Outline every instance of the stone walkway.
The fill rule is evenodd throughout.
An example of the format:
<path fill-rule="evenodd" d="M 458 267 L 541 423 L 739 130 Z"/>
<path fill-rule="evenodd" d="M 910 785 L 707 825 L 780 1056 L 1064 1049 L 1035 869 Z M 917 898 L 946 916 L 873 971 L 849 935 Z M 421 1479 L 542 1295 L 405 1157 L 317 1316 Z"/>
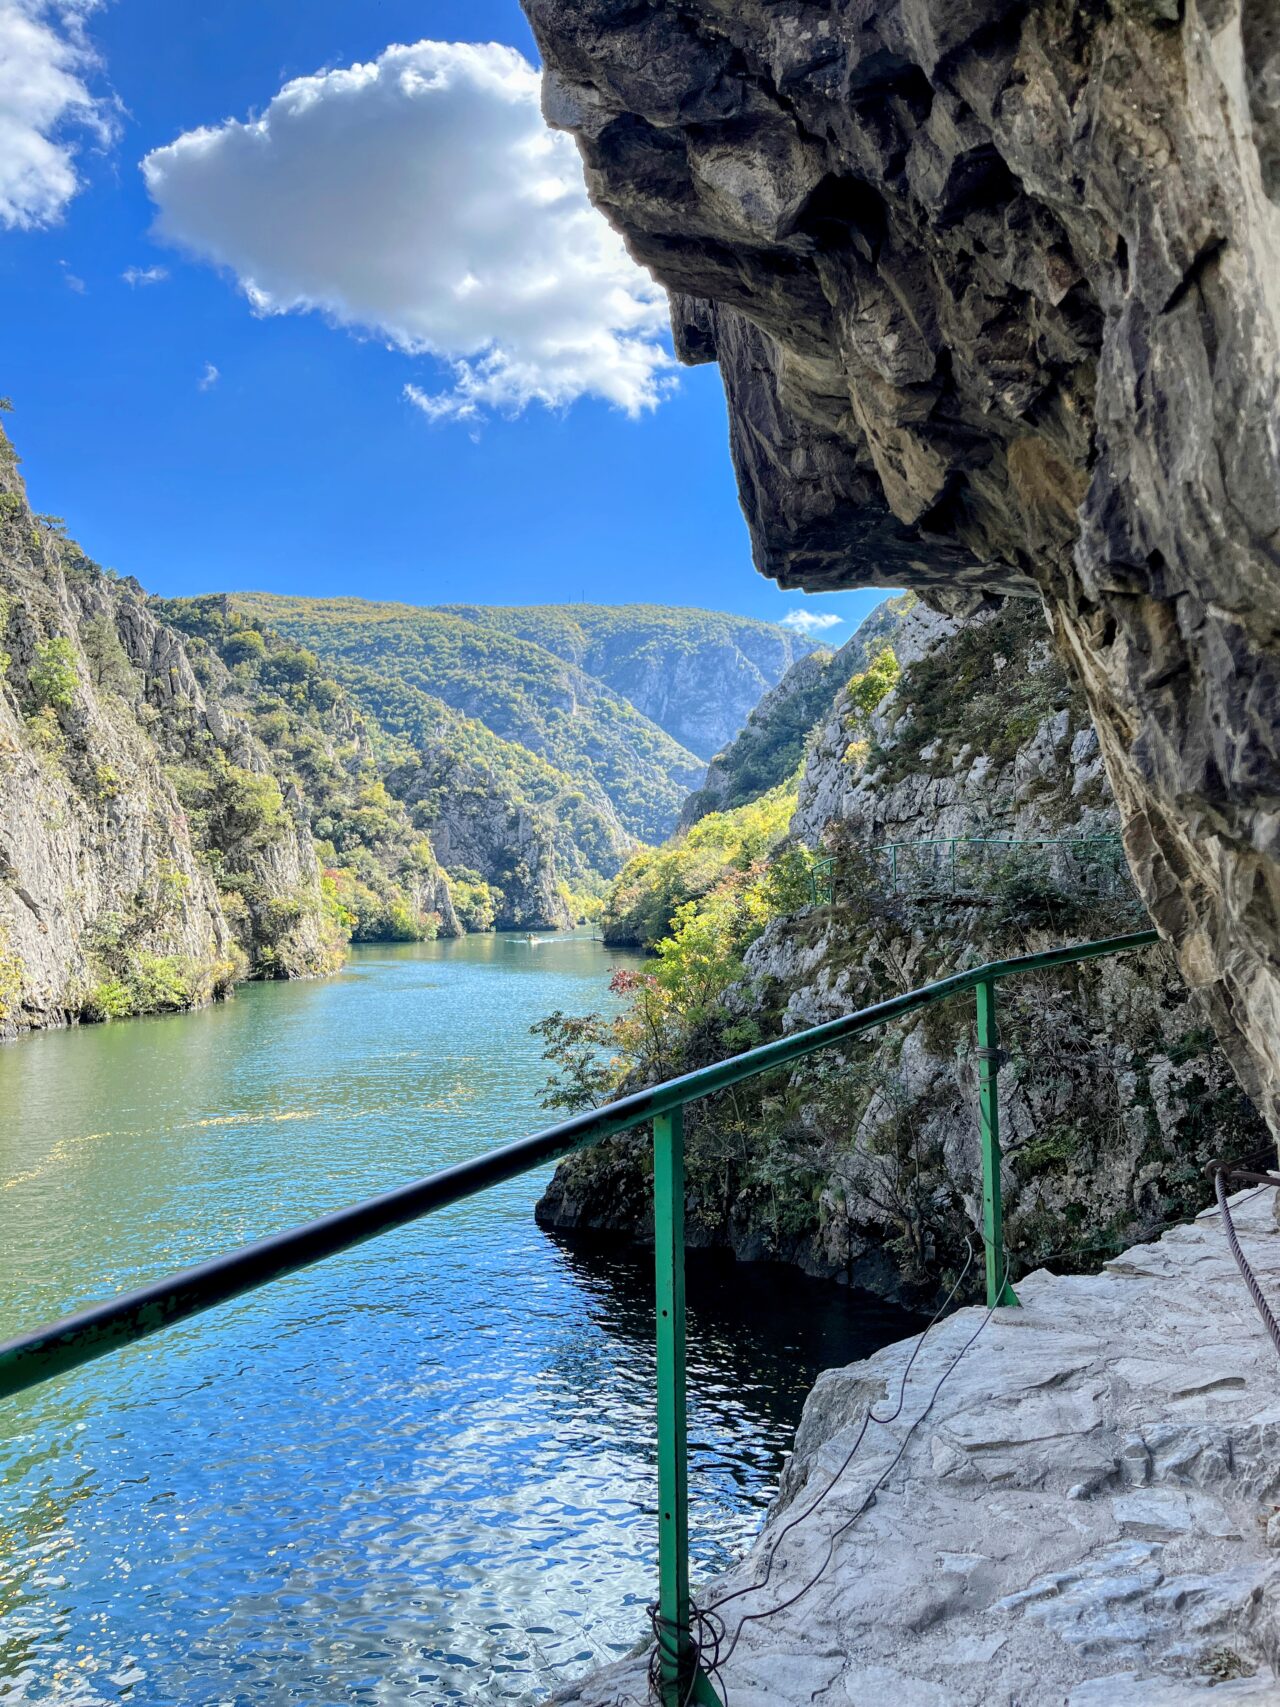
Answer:
<path fill-rule="evenodd" d="M 725 1609 L 736 1616 L 787 1601 L 817 1571 L 830 1543 L 907 1440 L 901 1460 L 870 1508 L 841 1540 L 820 1582 L 787 1612 L 747 1627 L 724 1673 L 728 1707 L 1198 1707 L 1280 1701 L 1280 1366 L 1230 1257 L 1216 1210 L 1148 1245 L 1131 1248 L 1094 1277 L 1058 1277 L 1041 1270 L 1018 1285 L 1024 1308 L 996 1314 L 925 1412 L 938 1381 L 985 1313 L 966 1308 L 931 1333 L 911 1374 L 900 1420 L 871 1428 L 855 1460 L 819 1508 L 781 1541 L 769 1586 Z M 774 1535 L 822 1489 L 847 1455 L 869 1399 L 883 1415 L 893 1410 L 913 1340 L 821 1377 L 807 1404 L 782 1493 L 752 1554 L 728 1576 L 699 1590 L 703 1604 L 755 1580 Z M 1272 1191 L 1235 1198 L 1240 1238 L 1268 1296 L 1280 1305 L 1280 1240 Z M 565 1690 L 554 1699 L 578 1707 L 637 1707 L 646 1700 L 642 1660 L 627 1661 Z"/>

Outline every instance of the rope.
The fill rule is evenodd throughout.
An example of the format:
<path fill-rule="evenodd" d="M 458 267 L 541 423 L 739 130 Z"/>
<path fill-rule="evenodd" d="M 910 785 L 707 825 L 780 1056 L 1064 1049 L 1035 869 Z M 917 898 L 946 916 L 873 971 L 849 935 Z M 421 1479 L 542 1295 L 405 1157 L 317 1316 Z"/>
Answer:
<path fill-rule="evenodd" d="M 839 1541 L 867 1511 L 903 1457 L 913 1435 L 930 1414 L 944 1384 L 990 1320 L 994 1307 L 987 1310 L 978 1326 L 939 1378 L 925 1408 L 909 1427 L 896 1454 L 855 1511 L 831 1536 L 821 1565 L 806 1584 L 784 1602 L 765 1610 L 744 1615 L 726 1646 L 727 1630 L 722 1608 L 745 1595 L 757 1593 L 769 1584 L 776 1556 L 784 1538 L 819 1509 L 852 1464 L 873 1421 L 885 1427 L 902 1415 L 909 1376 L 927 1337 L 948 1310 L 964 1282 L 975 1259 L 973 1238 L 967 1235 L 968 1254 L 962 1272 L 918 1339 L 902 1372 L 897 1405 L 887 1416 L 878 1416 L 870 1406 L 847 1457 L 815 1499 L 786 1523 L 770 1545 L 762 1578 L 702 1608 L 690 1601 L 690 1626 L 676 1631 L 652 1603 L 648 1609 L 655 1640 L 647 1672 L 651 1699 L 661 1701 L 663 1655 L 680 1653 L 683 1644 L 689 1666 L 689 1679 L 681 1707 L 691 1703 L 699 1670 L 709 1676 L 726 1707 L 729 1703 L 721 1670 L 732 1656 L 747 1624 L 772 1618 L 789 1609 L 815 1587 L 829 1567 Z M 1004 1280 L 1008 1280 L 1008 1260 L 1006 1256 Z"/>
<path fill-rule="evenodd" d="M 1226 1193 L 1226 1180 L 1228 1176 L 1242 1174 L 1243 1170 L 1234 1169 L 1218 1162 L 1214 1171 L 1215 1191 L 1228 1245 L 1242 1278 L 1275 1349 L 1280 1355 L 1280 1328 L 1264 1296 L 1259 1283 L 1241 1248 Z M 1280 1186 L 1280 1179 L 1266 1181 Z"/>
<path fill-rule="evenodd" d="M 704 1673 L 714 1685 L 723 1703 L 727 1703 L 727 1692 L 719 1669 L 722 1662 L 719 1657 L 725 1636 L 724 1622 L 712 1611 L 704 1611 L 690 1601 L 691 1625 L 678 1627 L 661 1616 L 656 1603 L 651 1603 L 647 1609 L 655 1644 L 650 1654 L 647 1677 L 650 1700 L 662 1702 L 663 1677 L 662 1673 L 664 1657 L 681 1657 L 681 1707 L 686 1707 L 692 1701 L 699 1673 Z"/>
<path fill-rule="evenodd" d="M 908 1428 L 896 1453 L 850 1517 L 832 1533 L 821 1564 L 805 1584 L 786 1600 L 763 1611 L 746 1614 L 740 1619 L 729 1647 L 715 1657 L 722 1666 L 732 1657 L 747 1624 L 770 1619 L 792 1608 L 818 1584 L 834 1557 L 837 1545 L 875 1502 L 877 1496 L 901 1461 L 915 1433 L 931 1414 L 945 1383 L 984 1330 L 999 1306 L 994 1304 L 985 1311 L 980 1322 L 939 1378 L 925 1407 Z M 903 1410 L 909 1363 L 904 1373 L 897 1408 L 886 1418 L 877 1417 L 869 1408 L 854 1449 L 861 1444 L 870 1420 L 883 1424 L 896 1420 Z M 763 1581 L 712 1603 L 710 1611 L 715 1612 L 733 1600 L 764 1587 L 768 1580 L 767 1574 Z M 769 1557 L 770 1569 L 781 1540 L 804 1517 L 793 1520 L 779 1535 Z M 834 1479 L 803 1516 L 807 1517 L 824 1501 L 834 1485 Z M 1008 1281 L 1009 1263 L 1006 1257 L 1000 1292 Z"/>

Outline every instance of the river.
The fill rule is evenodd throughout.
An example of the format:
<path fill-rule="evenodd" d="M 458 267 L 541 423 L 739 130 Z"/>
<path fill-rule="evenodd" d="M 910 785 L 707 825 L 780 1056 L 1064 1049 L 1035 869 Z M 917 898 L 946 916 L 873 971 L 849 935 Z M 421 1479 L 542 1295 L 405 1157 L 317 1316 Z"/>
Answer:
<path fill-rule="evenodd" d="M 51 1701 L 62 1707 L 323 1707 L 335 1703 L 526 1702 L 635 1643 L 655 1584 L 653 1360 L 649 1269 L 637 1255 L 566 1249 L 532 1223 L 540 1178 L 516 1181 L 0 1406 L 0 1702 Z M 245 986 L 232 1001 L 197 1014 L 43 1034 L 0 1049 L 0 1337 L 521 1135 L 550 1120 L 537 1101 L 547 1073 L 529 1023 L 556 1008 L 579 1012 L 608 1005 L 608 967 L 626 958 L 586 938 L 488 938 L 361 950 L 328 982 Z M 769 1268 L 736 1269 L 706 1258 L 690 1268 L 690 1433 L 695 1575 L 718 1568 L 749 1540 L 774 1489 L 806 1392 L 818 1368 L 863 1354 L 912 1325 L 891 1308 Z"/>

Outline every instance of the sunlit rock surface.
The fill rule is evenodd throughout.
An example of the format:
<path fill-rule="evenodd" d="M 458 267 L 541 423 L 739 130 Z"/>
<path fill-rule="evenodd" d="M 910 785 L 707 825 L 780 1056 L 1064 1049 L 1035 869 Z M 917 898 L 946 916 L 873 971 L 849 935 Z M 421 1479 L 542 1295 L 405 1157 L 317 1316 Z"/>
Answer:
<path fill-rule="evenodd" d="M 740 1617 L 783 1605 L 822 1570 L 817 1584 L 778 1616 L 746 1624 L 724 1675 L 731 1707 L 802 1707 L 882 1701 L 897 1707 L 987 1707 L 996 1701 L 1062 1707 L 1181 1707 L 1280 1700 L 1280 1493 L 1278 1361 L 1230 1256 L 1216 1210 L 1151 1244 L 1130 1249 L 1093 1277 L 1060 1278 L 1042 1270 L 1019 1283 L 1022 1310 L 961 1310 L 928 1336 L 908 1376 L 900 1417 L 871 1427 L 858 1454 L 814 1511 L 783 1537 L 784 1526 L 808 1510 L 846 1461 L 868 1405 L 889 1418 L 917 1340 L 899 1342 L 861 1363 L 823 1375 L 808 1402 L 782 1492 L 751 1555 L 723 1580 L 694 1587 L 702 1605 L 761 1580 L 768 1552 L 779 1543 L 770 1583 L 724 1608 L 731 1640 Z M 1280 1297 L 1280 1245 L 1271 1193 L 1233 1200 L 1242 1242 L 1267 1294 Z M 582 1707 L 644 1703 L 643 1659 L 618 1666 L 555 1698 Z M 850 1522 L 883 1477 L 866 1514 Z"/>
<path fill-rule="evenodd" d="M 746 951 L 744 977 L 722 994 L 722 1008 L 768 1037 L 819 1025 L 972 965 L 1130 931 L 1144 922 L 1110 845 L 1118 820 L 1083 697 L 1062 671 L 1034 604 L 1011 600 L 962 623 L 918 603 L 893 624 L 892 643 L 903 673 L 875 712 L 864 717 L 841 685 L 807 740 L 791 834 L 833 862 L 812 902 L 771 920 Z M 686 1239 L 731 1250 L 739 1259 L 780 1261 L 930 1309 L 964 1260 L 964 1230 L 980 1223 L 982 1190 L 972 1002 L 953 1000 L 900 1021 L 825 1062 L 821 1056 L 792 1070 L 784 1099 L 734 1107 L 742 1137 L 723 1114 L 695 1107 L 687 1118 Z M 1072 1248 L 1087 1265 L 1211 1201 L 1204 1165 L 1214 1156 L 1245 1157 L 1266 1149 L 1266 1130 L 1236 1081 L 1165 945 L 1002 984 L 999 1019 L 1008 1059 L 1000 1075 L 1005 1232 L 1017 1276 Z M 643 1131 L 564 1159 L 535 1211 L 542 1225 L 651 1238 L 651 1143 Z M 697 1039 L 668 1072 L 706 1065 L 724 1051 Z M 845 674 L 856 669 L 861 632 L 833 662 Z M 949 851 L 938 837 L 995 838 Z"/>
<path fill-rule="evenodd" d="M 226 990 L 235 976 L 304 976 L 331 969 L 332 955 L 321 926 L 320 868 L 293 797 L 273 837 L 250 838 L 234 823 L 218 826 L 219 853 L 239 875 L 246 895 L 233 917 L 174 788 L 176 767 L 235 765 L 247 778 L 270 777 L 270 757 L 244 721 L 198 680 L 183 637 L 157 620 L 136 582 L 108 578 L 32 513 L 10 444 L 0 435 L 0 1010 L 0 1041 L 30 1029 L 66 1024 L 92 1011 L 92 994 L 123 954 L 168 967 L 173 991 L 164 1006 L 195 1006 Z M 62 646 L 68 677 L 58 705 L 38 710 L 34 682 L 49 645 Z"/>
<path fill-rule="evenodd" d="M 729 401 L 732 448 L 759 569 L 788 587 L 911 586 L 956 614 L 997 593 L 1043 596 L 1057 639 L 1087 690 L 1138 882 L 1187 979 L 1205 992 L 1240 1076 L 1280 1131 L 1280 639 L 1280 463 L 1276 414 L 1280 335 L 1280 41 L 1271 0 L 1136 0 L 1108 7 L 998 0 L 686 0 L 525 0 L 546 65 L 545 110 L 580 142 L 592 195 L 674 296 L 677 347 L 688 361 L 720 360 Z"/>

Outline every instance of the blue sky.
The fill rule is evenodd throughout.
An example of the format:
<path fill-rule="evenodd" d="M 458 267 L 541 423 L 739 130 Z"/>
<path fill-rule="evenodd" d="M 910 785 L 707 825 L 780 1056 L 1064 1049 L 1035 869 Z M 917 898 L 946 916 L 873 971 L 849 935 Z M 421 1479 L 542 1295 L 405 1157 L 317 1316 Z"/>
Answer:
<path fill-rule="evenodd" d="M 324 196 L 349 154 L 338 130 L 316 132 L 294 114 L 273 121 L 265 171 L 241 126 L 217 133 L 211 150 L 187 133 L 261 115 L 289 80 L 378 60 L 391 43 L 499 41 L 533 57 L 533 43 L 515 0 L 266 3 L 112 0 L 89 15 L 86 36 L 100 63 L 77 68 L 109 136 L 63 127 L 48 134 L 73 143 L 80 187 L 50 222 L 0 227 L 0 321 L 6 329 L 0 385 L 16 405 L 10 422 L 36 508 L 58 513 L 92 556 L 165 595 L 236 587 L 440 601 L 646 600 L 726 609 L 776 619 L 797 608 L 847 619 L 822 634 L 837 643 L 882 594 L 870 590 L 808 601 L 779 591 L 754 572 L 728 460 L 724 399 L 716 369 L 667 370 L 642 275 L 622 308 L 644 324 L 611 330 L 555 408 L 514 398 L 561 384 L 544 361 L 529 380 L 520 348 L 494 372 L 460 347 L 447 362 L 421 350 L 423 337 L 439 347 L 438 304 L 403 298 L 430 269 L 383 256 L 375 277 L 351 276 L 352 251 L 370 247 L 369 233 L 336 216 L 330 250 L 317 257 L 309 238 L 328 210 L 319 200 L 277 253 L 271 197 L 308 170 L 295 156 L 318 141 L 312 195 Z M 282 311 L 319 292 L 329 265 L 351 311 Z M 0 0 L 0 7 L 60 27 L 68 0 Z M 452 68 L 458 114 L 487 99 L 469 70 Z M 164 204 L 165 240 L 139 162 L 185 137 L 157 160 L 152 190 Z M 370 161 L 371 197 L 395 176 L 393 153 Z M 244 288 L 249 273 L 269 279 L 265 312 L 255 313 Z M 661 391 L 658 407 L 630 416 L 600 390 L 629 401 Z M 612 378 L 613 348 L 641 354 L 640 371 Z M 565 283 L 573 284 L 585 215 L 572 225 Z M 452 158 L 439 127 L 452 121 L 442 110 L 429 146 Z M 517 277 L 528 257 L 502 254 L 494 262 Z M 122 275 L 158 268 L 165 278 L 131 285 Z M 393 113 L 384 148 L 405 148 Z M 395 227 L 392 207 L 377 232 Z"/>

